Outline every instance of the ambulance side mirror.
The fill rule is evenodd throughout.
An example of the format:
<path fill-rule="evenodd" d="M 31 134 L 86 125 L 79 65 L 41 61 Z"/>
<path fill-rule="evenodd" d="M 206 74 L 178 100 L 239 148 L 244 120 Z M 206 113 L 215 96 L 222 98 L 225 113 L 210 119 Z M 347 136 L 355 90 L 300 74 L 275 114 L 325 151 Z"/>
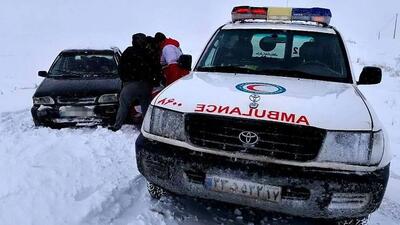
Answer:
<path fill-rule="evenodd" d="M 364 67 L 362 72 L 357 83 L 359 85 L 369 85 L 378 84 L 381 82 L 382 78 L 382 71 L 380 68 L 376 67 Z"/>
<path fill-rule="evenodd" d="M 190 55 L 181 55 L 178 61 L 178 64 L 184 69 L 191 71 L 192 69 L 192 56 Z"/>

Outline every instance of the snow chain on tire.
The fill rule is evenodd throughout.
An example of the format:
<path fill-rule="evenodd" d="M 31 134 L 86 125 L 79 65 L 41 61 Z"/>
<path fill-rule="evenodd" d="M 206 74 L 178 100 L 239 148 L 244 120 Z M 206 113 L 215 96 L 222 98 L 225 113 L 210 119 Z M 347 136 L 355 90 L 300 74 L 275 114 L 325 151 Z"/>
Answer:
<path fill-rule="evenodd" d="M 368 221 L 368 217 L 366 218 L 361 218 L 349 219 L 341 221 L 339 221 L 338 220 L 337 225 L 367 225 Z"/>
<path fill-rule="evenodd" d="M 151 197 L 155 199 L 159 199 L 163 196 L 164 196 L 166 192 L 165 191 L 164 189 L 152 183 L 148 182 L 147 184 L 147 188 L 149 193 Z"/>

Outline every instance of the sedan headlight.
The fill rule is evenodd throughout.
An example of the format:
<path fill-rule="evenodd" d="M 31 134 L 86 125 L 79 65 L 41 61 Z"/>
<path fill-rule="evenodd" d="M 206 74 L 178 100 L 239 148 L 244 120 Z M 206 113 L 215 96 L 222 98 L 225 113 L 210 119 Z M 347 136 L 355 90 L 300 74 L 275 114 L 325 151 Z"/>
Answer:
<path fill-rule="evenodd" d="M 101 96 L 100 96 L 98 100 L 98 103 L 114 103 L 118 102 L 118 94 L 106 94 Z"/>
<path fill-rule="evenodd" d="M 49 96 L 44 96 L 46 97 L 33 97 L 33 104 L 36 105 L 54 105 L 55 103 L 54 99 L 53 98 Z"/>
<path fill-rule="evenodd" d="M 334 162 L 350 164 L 355 165 L 377 165 L 381 160 L 384 152 L 384 148 L 383 131 L 373 133 L 369 132 L 328 132 L 322 147 L 319 155 L 316 161 L 325 162 Z"/>
<path fill-rule="evenodd" d="M 185 140 L 184 119 L 184 114 L 182 113 L 156 107 L 150 106 L 145 116 L 143 123 L 143 130 L 148 133 L 172 139 L 183 141 Z"/>

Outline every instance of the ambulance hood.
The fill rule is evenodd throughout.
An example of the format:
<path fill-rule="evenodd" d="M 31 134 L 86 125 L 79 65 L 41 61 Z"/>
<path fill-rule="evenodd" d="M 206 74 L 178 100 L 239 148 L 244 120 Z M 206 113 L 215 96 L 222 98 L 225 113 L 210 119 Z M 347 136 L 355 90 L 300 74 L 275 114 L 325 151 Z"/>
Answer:
<path fill-rule="evenodd" d="M 266 120 L 285 123 L 316 127 L 329 130 L 341 130 L 372 131 L 371 116 L 363 99 L 353 84 L 284 77 L 257 75 L 221 73 L 194 72 L 168 87 L 154 99 L 152 104 L 163 108 L 186 113 L 201 113 L 222 116 L 238 117 L 250 119 Z"/>

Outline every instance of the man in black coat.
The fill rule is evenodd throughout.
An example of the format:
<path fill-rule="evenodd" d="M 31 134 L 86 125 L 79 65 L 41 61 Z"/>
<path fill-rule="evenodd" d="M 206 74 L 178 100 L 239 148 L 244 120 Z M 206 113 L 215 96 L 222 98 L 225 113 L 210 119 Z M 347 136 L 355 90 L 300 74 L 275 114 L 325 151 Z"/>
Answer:
<path fill-rule="evenodd" d="M 132 36 L 132 46 L 128 47 L 123 53 L 121 57 L 118 69 L 120 77 L 123 83 L 123 86 L 120 94 L 119 103 L 119 108 L 117 114 L 116 121 L 114 125 L 111 129 L 115 131 L 120 129 L 129 114 L 129 109 L 132 103 L 135 99 L 139 101 L 143 115 L 145 115 L 151 100 L 151 92 L 155 76 L 154 66 L 152 60 L 152 55 L 148 52 L 147 47 L 146 34 L 138 33 Z"/>
<path fill-rule="evenodd" d="M 153 83 L 154 87 L 159 87 L 161 83 L 164 84 L 163 80 L 162 69 L 160 61 L 161 53 L 159 46 L 159 44 L 154 37 L 148 36 L 147 36 L 146 40 L 147 42 L 146 49 L 149 54 L 150 58 L 151 66 L 151 73 L 153 77 Z"/>

